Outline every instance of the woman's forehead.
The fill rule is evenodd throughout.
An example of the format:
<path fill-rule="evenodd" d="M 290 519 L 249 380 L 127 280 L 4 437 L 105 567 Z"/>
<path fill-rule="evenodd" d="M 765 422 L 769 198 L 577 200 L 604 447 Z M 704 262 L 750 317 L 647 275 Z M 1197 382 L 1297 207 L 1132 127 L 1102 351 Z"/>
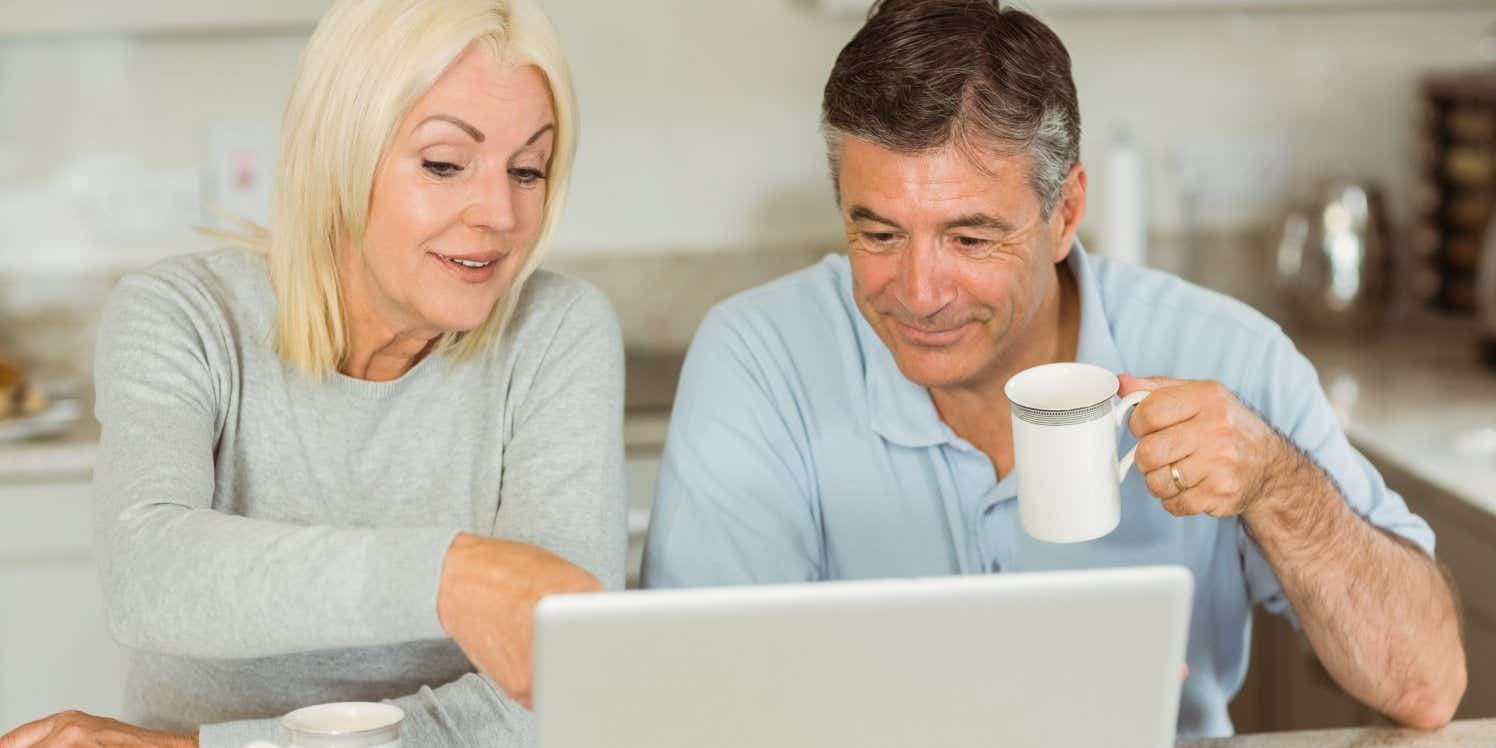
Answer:
<path fill-rule="evenodd" d="M 416 102 L 408 116 L 407 127 L 413 127 L 434 115 L 444 115 L 458 118 L 471 123 L 486 133 L 490 131 L 503 132 L 524 130 L 526 136 L 554 119 L 550 91 L 544 74 L 534 65 L 514 64 L 500 60 L 484 45 L 472 45 L 462 54 Z"/>

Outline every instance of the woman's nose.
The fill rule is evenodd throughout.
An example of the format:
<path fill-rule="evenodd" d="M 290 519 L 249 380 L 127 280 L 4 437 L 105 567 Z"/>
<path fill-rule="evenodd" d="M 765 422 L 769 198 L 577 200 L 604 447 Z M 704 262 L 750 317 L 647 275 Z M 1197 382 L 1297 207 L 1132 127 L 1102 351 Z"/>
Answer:
<path fill-rule="evenodd" d="M 484 179 L 475 184 L 473 196 L 464 213 L 464 221 L 472 228 L 498 233 L 505 233 L 514 230 L 516 226 L 516 219 L 510 181 L 506 172 L 501 179 Z"/>

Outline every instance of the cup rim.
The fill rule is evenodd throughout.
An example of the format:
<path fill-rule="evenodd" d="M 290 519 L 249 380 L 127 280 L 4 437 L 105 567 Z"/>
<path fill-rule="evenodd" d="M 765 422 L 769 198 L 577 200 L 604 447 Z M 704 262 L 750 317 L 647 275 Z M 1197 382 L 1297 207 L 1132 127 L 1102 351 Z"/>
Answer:
<path fill-rule="evenodd" d="M 1004 393 L 1011 405 L 1038 413 L 1058 415 L 1090 410 L 1106 403 L 1120 391 L 1120 381 L 1115 374 L 1103 367 L 1079 362 L 1055 362 L 1031 367 L 1014 375 L 1005 383 Z M 1086 402 L 1062 408 L 1043 407 L 1030 404 L 1014 390 L 1027 386 L 1030 381 L 1056 371 L 1074 372 L 1097 378 L 1097 397 Z"/>
<path fill-rule="evenodd" d="M 375 702 L 333 702 L 302 707 L 287 714 L 281 719 L 281 724 L 286 730 L 307 735 L 334 737 L 335 736 L 360 736 L 384 731 L 397 726 L 403 721 L 405 713 L 400 707 L 390 704 Z M 357 730 L 326 729 L 297 723 L 308 718 L 310 713 L 350 707 L 368 709 L 376 714 L 383 713 L 383 722 L 375 726 Z"/>

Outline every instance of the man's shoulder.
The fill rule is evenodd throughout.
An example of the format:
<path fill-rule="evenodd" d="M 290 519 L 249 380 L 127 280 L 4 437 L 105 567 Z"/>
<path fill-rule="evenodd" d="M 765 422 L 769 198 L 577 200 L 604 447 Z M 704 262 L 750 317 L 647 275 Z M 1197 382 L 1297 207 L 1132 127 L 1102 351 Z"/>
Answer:
<path fill-rule="evenodd" d="M 829 255 L 814 264 L 759 286 L 741 292 L 715 305 L 709 312 L 698 335 L 732 333 L 757 337 L 767 336 L 792 346 L 830 342 L 826 336 L 837 330 L 850 331 L 855 324 L 856 309 L 851 299 L 849 267 L 845 255 Z"/>
<path fill-rule="evenodd" d="M 720 313 L 767 316 L 771 317 L 780 316 L 794 309 L 829 302 L 842 303 L 843 288 L 849 285 L 850 271 L 845 254 L 828 254 L 817 262 L 758 286 L 740 292 L 717 304 L 714 309 Z"/>
<path fill-rule="evenodd" d="M 1245 345 L 1264 345 L 1286 337 L 1278 324 L 1251 306 L 1223 293 L 1200 286 L 1167 272 L 1098 258 L 1094 263 L 1096 278 L 1108 322 L 1125 355 L 1131 349 L 1169 349 L 1172 344 L 1205 353 Z"/>

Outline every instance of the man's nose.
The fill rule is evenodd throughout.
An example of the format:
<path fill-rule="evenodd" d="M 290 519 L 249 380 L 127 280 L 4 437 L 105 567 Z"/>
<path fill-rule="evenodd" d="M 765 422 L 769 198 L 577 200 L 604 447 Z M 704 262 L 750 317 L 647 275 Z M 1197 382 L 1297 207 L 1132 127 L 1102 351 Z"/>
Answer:
<path fill-rule="evenodd" d="M 921 318 L 933 316 L 952 302 L 955 296 L 955 287 L 935 239 L 914 240 L 901 259 L 899 287 L 901 305 L 910 313 Z"/>

